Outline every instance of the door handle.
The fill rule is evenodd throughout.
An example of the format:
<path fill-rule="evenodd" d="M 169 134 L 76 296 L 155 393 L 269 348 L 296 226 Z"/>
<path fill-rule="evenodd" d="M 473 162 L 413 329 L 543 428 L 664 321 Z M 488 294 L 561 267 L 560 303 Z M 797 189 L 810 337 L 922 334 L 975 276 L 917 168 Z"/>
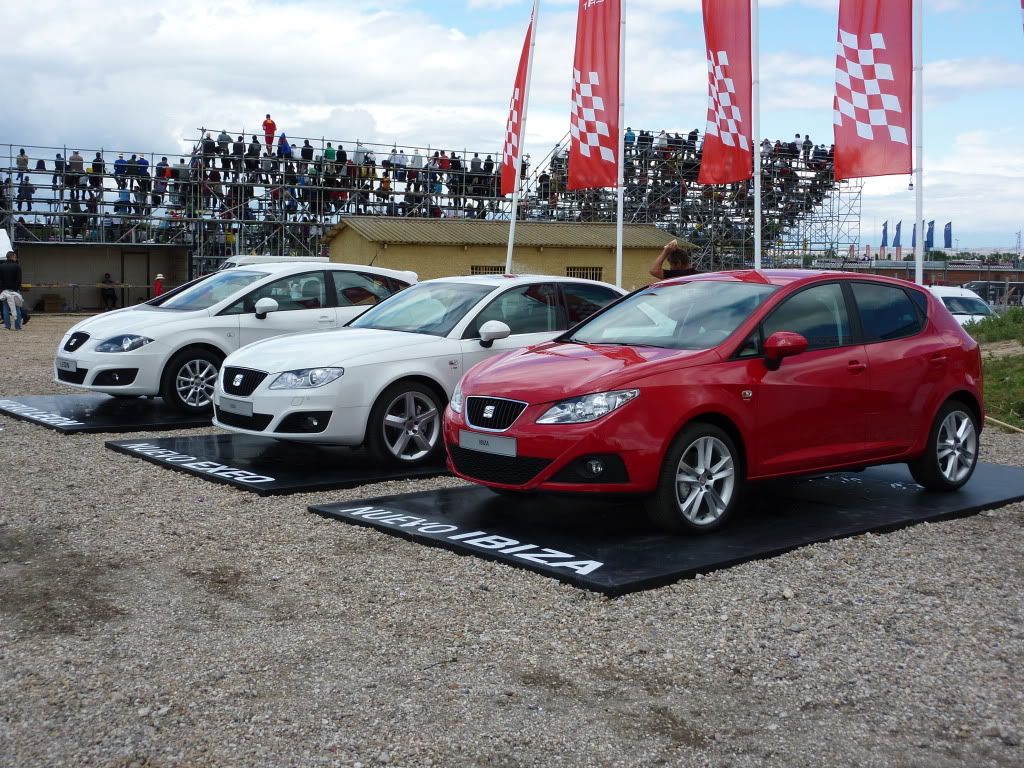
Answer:
<path fill-rule="evenodd" d="M 324 323 L 328 323 L 332 322 L 332 319 L 328 316 L 320 316 L 318 322 L 322 324 Z"/>
<path fill-rule="evenodd" d="M 848 363 L 848 371 L 851 373 L 861 373 L 867 369 L 867 364 L 855 360 Z"/>
<path fill-rule="evenodd" d="M 947 361 L 947 356 L 942 354 L 934 354 L 929 357 L 929 363 L 933 365 L 944 365 Z"/>

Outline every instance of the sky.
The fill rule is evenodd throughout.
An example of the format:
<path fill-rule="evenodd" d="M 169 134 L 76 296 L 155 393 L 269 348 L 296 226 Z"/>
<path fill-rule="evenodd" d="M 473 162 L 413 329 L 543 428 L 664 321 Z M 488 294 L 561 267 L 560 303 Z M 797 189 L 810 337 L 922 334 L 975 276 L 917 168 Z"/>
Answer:
<path fill-rule="evenodd" d="M 7 33 L 0 57 L 9 90 L 0 142 L 14 146 L 118 150 L 173 155 L 189 149 L 201 128 L 251 133 L 270 112 L 281 130 L 292 136 L 500 153 L 513 80 L 532 5 L 532 0 L 175 0 L 116 3 L 109 0 L 36 0 L 4 4 Z M 1017 0 L 924 0 L 924 128 L 925 218 L 941 226 L 952 219 L 957 247 L 1015 250 L 1024 215 L 1024 149 L 1019 134 L 1024 113 L 1021 9 Z M 636 130 L 705 131 L 707 80 L 699 0 L 626 0 L 625 122 Z M 832 101 L 838 0 L 760 0 L 762 134 L 773 139 L 808 133 L 814 142 L 832 144 Z M 537 161 L 567 134 L 577 0 L 542 0 L 524 149 Z M 882 222 L 914 221 L 914 196 L 904 175 L 865 181 L 860 242 L 878 246 Z"/>

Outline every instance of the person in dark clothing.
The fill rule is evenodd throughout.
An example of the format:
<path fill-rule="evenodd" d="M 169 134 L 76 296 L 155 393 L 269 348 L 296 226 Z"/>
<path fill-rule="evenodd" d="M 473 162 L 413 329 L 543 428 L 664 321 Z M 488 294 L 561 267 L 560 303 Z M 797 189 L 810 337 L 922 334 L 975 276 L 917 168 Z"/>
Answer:
<path fill-rule="evenodd" d="M 116 308 L 116 292 L 114 286 L 114 282 L 111 277 L 110 273 L 105 273 L 101 285 L 101 298 L 103 302 L 105 310 L 111 310 Z"/>
<path fill-rule="evenodd" d="M 14 324 L 14 330 L 21 330 L 22 323 L 26 321 L 23 310 L 23 300 L 21 294 L 22 271 L 15 252 L 10 248 L 6 254 L 6 260 L 0 264 L 0 305 L 2 305 L 2 318 L 5 328 L 11 331 L 13 318 Z"/>
<path fill-rule="evenodd" d="M 690 253 L 692 245 L 686 242 L 680 243 L 674 238 L 662 250 L 652 263 L 649 271 L 652 276 L 660 280 L 673 278 L 696 274 L 697 270 L 690 264 Z M 666 260 L 669 265 L 665 267 Z"/>

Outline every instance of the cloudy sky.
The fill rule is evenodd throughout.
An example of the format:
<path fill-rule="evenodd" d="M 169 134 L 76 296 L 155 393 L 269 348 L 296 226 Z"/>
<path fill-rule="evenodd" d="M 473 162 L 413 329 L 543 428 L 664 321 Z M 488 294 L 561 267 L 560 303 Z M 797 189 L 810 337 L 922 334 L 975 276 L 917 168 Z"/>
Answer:
<path fill-rule="evenodd" d="M 9 93 L 1 142 L 22 146 L 119 149 L 171 155 L 190 147 L 200 127 L 251 132 L 269 111 L 288 135 L 499 153 L 510 90 L 532 3 L 528 0 L 141 0 L 132 4 L 97 0 L 37 0 L 4 4 L 5 40 L 0 55 Z M 1013 0 L 924 0 L 926 218 L 952 222 L 960 247 L 1015 247 L 1024 196 L 1024 151 L 1020 137 L 1024 69 L 1020 4 Z M 636 128 L 703 131 L 706 112 L 706 74 L 699 0 L 626 0 L 626 123 Z M 838 0 L 761 0 L 762 133 L 772 138 L 808 133 L 815 142 L 832 143 L 832 88 Z M 526 149 L 540 159 L 566 134 L 577 0 L 542 0 Z M 907 177 L 890 177 L 866 182 L 861 241 L 877 244 L 883 219 L 913 221 L 914 204 Z"/>

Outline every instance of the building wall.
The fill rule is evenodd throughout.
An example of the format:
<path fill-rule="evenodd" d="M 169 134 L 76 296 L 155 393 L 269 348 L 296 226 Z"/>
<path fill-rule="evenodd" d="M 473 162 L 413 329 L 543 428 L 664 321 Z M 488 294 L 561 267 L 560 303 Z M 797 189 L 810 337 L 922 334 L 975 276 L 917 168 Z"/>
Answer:
<path fill-rule="evenodd" d="M 17 250 L 23 273 L 23 283 L 32 286 L 22 291 L 30 307 L 35 307 L 45 297 L 57 297 L 56 301 L 50 300 L 48 305 L 61 311 L 98 309 L 103 306 L 98 285 L 108 271 L 115 283 L 124 283 L 127 287 L 117 289 L 118 306 L 134 304 L 151 297 L 151 285 L 157 273 L 165 275 L 165 288 L 177 285 L 188 280 L 188 255 L 186 247 L 169 247 L 147 248 L 145 244 L 119 246 L 94 244 L 67 245 L 22 242 L 18 244 Z"/>
<path fill-rule="evenodd" d="M 417 271 L 420 280 L 470 274 L 473 266 L 505 267 L 506 248 L 491 246 L 450 246 L 395 244 L 379 244 L 368 241 L 347 227 L 330 242 L 330 257 L 332 261 L 364 264 Z M 513 270 L 518 273 L 566 275 L 566 267 L 602 267 L 602 280 L 611 283 L 615 282 L 615 255 L 613 250 L 600 248 L 528 247 L 514 249 Z M 623 288 L 631 289 L 653 282 L 648 273 L 650 262 L 660 253 L 660 249 L 628 249 L 623 253 Z"/>

